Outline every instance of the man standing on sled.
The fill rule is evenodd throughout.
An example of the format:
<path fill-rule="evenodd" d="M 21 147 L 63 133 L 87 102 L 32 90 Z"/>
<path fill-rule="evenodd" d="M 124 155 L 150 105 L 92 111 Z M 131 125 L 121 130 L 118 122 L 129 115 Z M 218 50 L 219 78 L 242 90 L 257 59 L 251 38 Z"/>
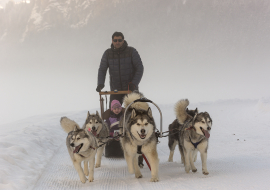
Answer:
<path fill-rule="evenodd" d="M 140 56 L 135 48 L 128 46 L 127 42 L 124 39 L 124 35 L 120 32 L 115 32 L 112 36 L 112 41 L 111 48 L 107 49 L 103 54 L 98 72 L 98 85 L 95 91 L 100 92 L 104 87 L 107 70 L 109 67 L 110 83 L 110 90 L 112 91 L 116 90 L 120 91 L 124 91 L 128 90 L 128 86 L 130 91 L 138 90 L 138 86 L 141 80 L 143 74 L 144 68 Z M 110 105 L 113 99 L 117 99 L 122 105 L 124 94 L 122 95 L 110 95 Z"/>

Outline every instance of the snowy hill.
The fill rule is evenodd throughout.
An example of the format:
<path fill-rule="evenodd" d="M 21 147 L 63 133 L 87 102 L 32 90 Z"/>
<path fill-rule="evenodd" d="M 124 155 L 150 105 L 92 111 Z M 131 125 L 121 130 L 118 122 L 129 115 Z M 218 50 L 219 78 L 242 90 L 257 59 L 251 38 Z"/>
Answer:
<path fill-rule="evenodd" d="M 127 172 L 126 162 L 122 159 L 114 159 L 102 158 L 102 167 L 95 170 L 95 179 L 93 183 L 82 184 L 79 179 L 67 152 L 65 144 L 66 133 L 62 129 L 59 123 L 60 117 L 66 116 L 76 121 L 82 126 L 86 117 L 86 111 L 53 114 L 36 116 L 8 124 L 0 126 L 1 133 L 0 134 L 0 190 L 27 189 L 60 189 L 87 189 L 91 188 L 100 189 L 217 189 L 228 189 L 232 190 L 247 189 L 257 189 L 264 190 L 269 189 L 270 184 L 268 178 L 270 171 L 270 152 L 268 146 L 270 142 L 268 135 L 270 131 L 270 110 L 265 108 L 269 108 L 269 98 L 265 98 L 258 101 L 237 100 L 233 100 L 193 104 L 188 107 L 192 109 L 196 107 L 201 111 L 205 111 L 209 112 L 213 120 L 207 161 L 209 176 L 202 175 L 200 156 L 195 164 L 198 169 L 198 173 L 185 173 L 183 165 L 180 161 L 180 154 L 176 148 L 174 158 L 174 162 L 167 162 L 169 155 L 168 142 L 168 138 L 161 138 L 161 142 L 158 146 L 158 151 L 160 162 L 160 181 L 156 183 L 149 182 L 150 176 L 150 172 L 146 165 L 142 170 L 143 178 L 137 179 L 131 174 Z M 163 130 L 167 130 L 168 125 L 174 120 L 173 105 L 161 105 L 160 107 L 163 113 Z M 153 108 L 155 119 L 159 127 L 159 112 Z M 90 110 L 91 113 L 96 110 Z"/>

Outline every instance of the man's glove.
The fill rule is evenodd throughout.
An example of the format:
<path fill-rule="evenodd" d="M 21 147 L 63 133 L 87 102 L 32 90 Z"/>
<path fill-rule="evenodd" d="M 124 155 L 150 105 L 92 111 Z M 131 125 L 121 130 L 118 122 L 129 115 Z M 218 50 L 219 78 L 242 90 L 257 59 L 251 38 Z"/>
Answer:
<path fill-rule="evenodd" d="M 104 88 L 104 84 L 99 84 L 96 89 L 97 92 L 99 92 Z"/>
<path fill-rule="evenodd" d="M 129 86 L 129 90 L 133 91 L 136 90 L 137 90 L 136 84 L 135 86 L 133 83 L 130 83 Z"/>

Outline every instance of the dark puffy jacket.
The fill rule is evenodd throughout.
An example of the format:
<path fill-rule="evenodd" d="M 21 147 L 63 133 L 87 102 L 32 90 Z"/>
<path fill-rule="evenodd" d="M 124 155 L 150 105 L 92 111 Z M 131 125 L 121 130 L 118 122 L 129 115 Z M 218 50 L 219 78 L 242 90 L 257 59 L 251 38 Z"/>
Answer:
<path fill-rule="evenodd" d="M 109 67 L 110 81 L 110 86 L 111 90 L 128 90 L 128 85 L 131 81 L 135 85 L 137 89 L 139 84 L 142 77 L 144 68 L 140 57 L 136 49 L 132 47 L 129 47 L 125 40 L 124 43 L 119 49 L 115 49 L 112 43 L 111 48 L 106 50 L 103 55 L 101 61 L 98 73 L 98 84 L 104 84 L 107 70 Z"/>

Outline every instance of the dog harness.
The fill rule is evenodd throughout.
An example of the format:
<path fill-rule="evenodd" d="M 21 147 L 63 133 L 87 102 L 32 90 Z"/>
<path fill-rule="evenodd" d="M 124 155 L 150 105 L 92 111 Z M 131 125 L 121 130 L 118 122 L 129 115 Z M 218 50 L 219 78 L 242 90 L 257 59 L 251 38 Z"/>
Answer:
<path fill-rule="evenodd" d="M 97 149 L 91 146 L 87 149 L 92 149 L 94 150 Z M 85 158 L 86 157 L 78 153 L 80 156 Z"/>
<path fill-rule="evenodd" d="M 194 129 L 196 132 L 195 127 L 191 126 L 187 128 L 185 128 L 185 130 L 189 130 Z"/>
<path fill-rule="evenodd" d="M 196 143 L 194 143 L 192 142 L 190 137 L 189 136 L 190 141 L 195 148 L 197 148 L 197 146 L 201 143 L 203 139 L 200 141 Z"/>
<path fill-rule="evenodd" d="M 190 141 L 195 148 L 197 148 L 197 146 L 201 143 L 203 139 L 196 143 L 193 143 L 190 137 L 189 135 L 189 137 Z M 190 130 L 194 129 L 196 132 L 195 127 L 191 126 L 185 129 L 186 130 Z"/>
<path fill-rule="evenodd" d="M 137 146 L 137 154 L 142 155 L 150 170 L 151 172 L 151 167 L 147 159 L 143 153 L 141 152 L 142 146 Z"/>
<path fill-rule="evenodd" d="M 141 156 L 142 152 L 141 153 L 142 146 L 137 146 L 137 154 L 140 154 Z"/>

